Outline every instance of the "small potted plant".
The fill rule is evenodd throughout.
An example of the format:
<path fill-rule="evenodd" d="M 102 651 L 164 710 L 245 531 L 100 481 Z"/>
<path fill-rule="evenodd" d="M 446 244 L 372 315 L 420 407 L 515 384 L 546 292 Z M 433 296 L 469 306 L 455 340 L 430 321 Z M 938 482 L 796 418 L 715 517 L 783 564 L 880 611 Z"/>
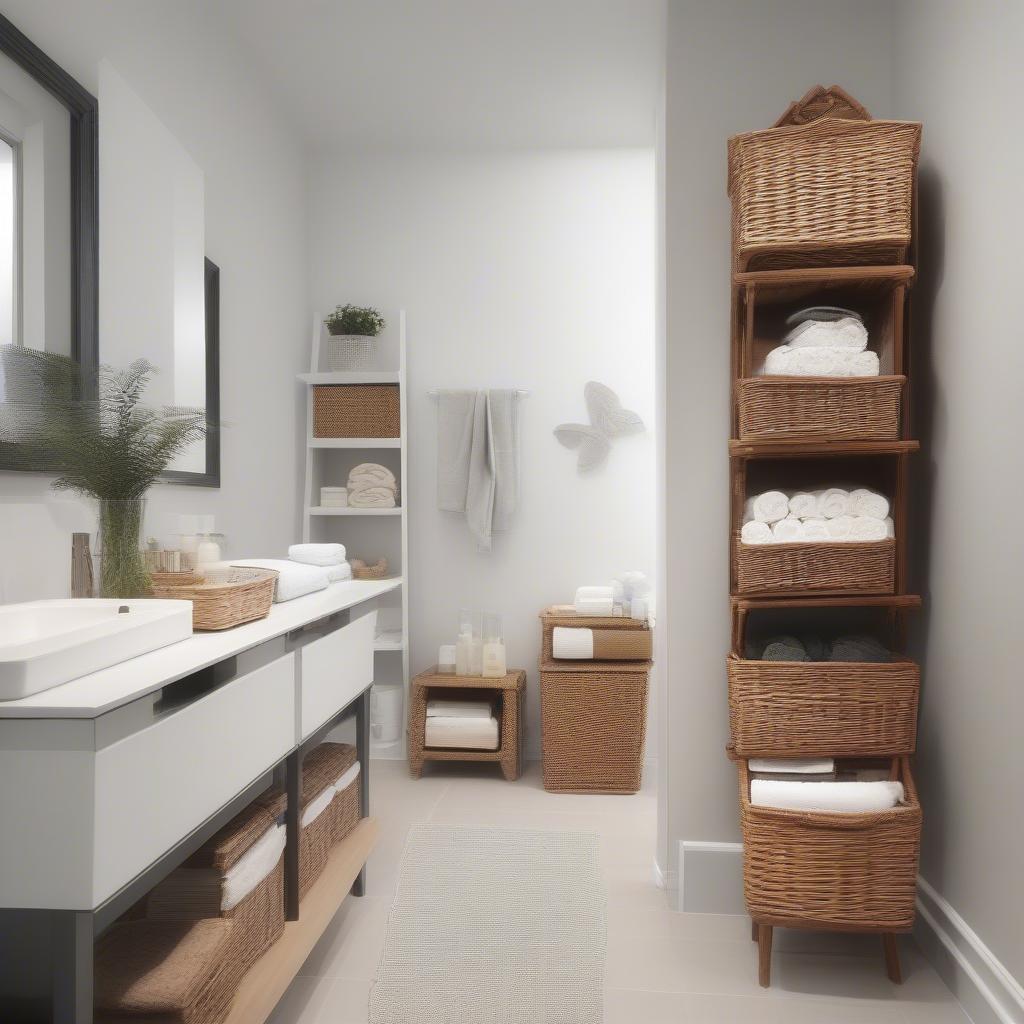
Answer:
<path fill-rule="evenodd" d="M 353 369 L 365 365 L 372 350 L 371 339 L 379 335 L 385 326 L 385 320 L 376 309 L 348 304 L 338 307 L 323 321 L 328 330 L 327 359 L 328 368 L 335 370 Z"/>

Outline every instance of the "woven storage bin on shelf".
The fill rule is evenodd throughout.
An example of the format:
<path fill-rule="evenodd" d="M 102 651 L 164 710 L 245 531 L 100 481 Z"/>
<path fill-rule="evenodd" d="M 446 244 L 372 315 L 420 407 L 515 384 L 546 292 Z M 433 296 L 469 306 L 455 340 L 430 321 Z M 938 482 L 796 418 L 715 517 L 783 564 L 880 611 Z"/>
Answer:
<path fill-rule="evenodd" d="M 542 662 L 554 661 L 553 644 L 553 631 L 555 627 L 583 628 L 607 630 L 626 630 L 649 631 L 648 623 L 625 616 L 610 617 L 577 615 L 571 606 L 552 606 L 541 613 L 542 631 L 542 645 L 541 658 Z"/>
<path fill-rule="evenodd" d="M 313 388 L 313 433 L 315 438 L 399 438 L 401 425 L 399 386 L 390 384 L 380 385 L 318 385 Z"/>
<path fill-rule="evenodd" d="M 920 679 L 919 667 L 908 659 L 885 663 L 825 662 L 778 662 L 742 659 L 733 653 L 728 656 L 729 709 L 732 744 L 736 754 L 742 757 L 787 757 L 896 755 L 914 752 Z"/>
<path fill-rule="evenodd" d="M 567 670 L 565 662 L 542 662 L 540 668 L 543 780 L 546 791 L 574 793 L 636 793 L 641 787 L 647 711 L 649 663 L 575 663 Z"/>
<path fill-rule="evenodd" d="M 876 595 L 893 593 L 895 588 L 896 543 L 891 539 L 876 542 L 743 544 L 737 532 L 733 538 L 735 557 L 737 593 L 781 596 L 795 593 Z"/>
<path fill-rule="evenodd" d="M 135 920 L 115 924 L 97 940 L 95 952 L 94 1020 L 99 1024 L 134 1020 L 167 1024 L 220 1024 L 229 1014 L 235 991 L 230 965 L 230 950 L 234 925 L 231 921 L 215 919 L 192 922 L 174 922 Z"/>
<path fill-rule="evenodd" d="M 891 121 L 860 121 L 823 117 L 803 126 L 786 126 L 735 136 L 729 140 L 729 194 L 732 200 L 734 265 L 736 270 L 825 265 L 861 265 L 904 262 L 911 238 L 914 182 L 920 139 L 920 124 Z"/>
<path fill-rule="evenodd" d="M 761 923 L 785 926 L 894 932 L 908 930 L 913 924 L 922 814 L 907 759 L 900 758 L 896 776 L 904 785 L 906 804 L 882 812 L 866 813 L 803 812 L 750 805 L 750 775 L 745 760 L 738 763 L 744 857 L 744 887 L 748 913 Z"/>
<path fill-rule="evenodd" d="M 906 378 L 900 374 L 870 378 L 755 377 L 736 380 L 735 387 L 738 416 L 738 435 L 740 440 L 789 440 L 826 436 L 834 440 L 897 440 L 900 435 L 901 397 Z"/>
<path fill-rule="evenodd" d="M 152 596 L 158 598 L 188 600 L 193 602 L 193 630 L 213 631 L 227 629 L 247 622 L 265 618 L 270 612 L 278 573 L 272 570 L 242 567 L 233 567 L 226 569 L 204 569 L 194 573 L 182 573 L 180 580 L 168 578 L 168 574 L 162 574 L 152 583 Z"/>
<path fill-rule="evenodd" d="M 281 935 L 284 929 L 283 854 L 270 873 L 246 896 L 229 910 L 221 910 L 226 873 L 271 829 L 277 827 L 285 805 L 284 794 L 276 793 L 269 804 L 254 803 L 245 809 L 152 890 L 147 900 L 146 917 L 155 920 L 192 920 L 221 917 L 235 922 L 228 956 L 231 981 L 236 987 L 245 974 Z"/>

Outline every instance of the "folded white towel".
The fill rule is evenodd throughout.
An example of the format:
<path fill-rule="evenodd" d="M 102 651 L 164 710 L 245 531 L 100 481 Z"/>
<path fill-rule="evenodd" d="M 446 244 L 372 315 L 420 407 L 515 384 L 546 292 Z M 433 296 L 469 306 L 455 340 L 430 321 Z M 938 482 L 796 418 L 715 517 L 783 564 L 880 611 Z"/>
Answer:
<path fill-rule="evenodd" d="M 286 829 L 283 824 L 271 826 L 239 859 L 225 874 L 222 886 L 221 911 L 228 911 L 234 908 L 254 890 L 276 867 L 284 850 L 286 841 Z"/>
<path fill-rule="evenodd" d="M 305 828 L 318 818 L 330 805 L 336 794 L 335 785 L 328 785 L 315 799 L 308 804 L 301 817 L 301 827 Z"/>
<path fill-rule="evenodd" d="M 610 597 L 614 599 L 616 591 L 616 586 L 611 585 L 588 585 L 577 587 L 575 594 L 575 599 L 606 599 Z M 619 590 L 621 592 L 622 588 L 620 583 Z"/>
<path fill-rule="evenodd" d="M 425 746 L 432 747 L 486 750 L 497 750 L 499 735 L 497 719 L 493 716 L 487 720 L 475 719 L 436 717 L 427 719 L 425 726 Z"/>
<path fill-rule="evenodd" d="M 810 347 L 795 348 L 785 345 L 768 352 L 762 372 L 763 375 L 841 377 L 878 376 L 880 371 L 879 356 L 870 350 L 861 352 L 844 348 Z"/>
<path fill-rule="evenodd" d="M 759 773 L 806 774 L 824 774 L 833 772 L 835 767 L 833 758 L 800 759 L 763 759 L 751 758 L 748 763 L 749 771 Z"/>
<path fill-rule="evenodd" d="M 855 516 L 852 520 L 848 540 L 852 542 L 872 542 L 886 540 L 889 536 L 886 521 L 862 516 Z"/>
<path fill-rule="evenodd" d="M 805 542 L 828 542 L 831 538 L 827 526 L 828 521 L 824 519 L 814 518 L 803 520 L 801 524 L 801 540 Z"/>
<path fill-rule="evenodd" d="M 752 513 L 753 519 L 765 523 L 774 523 L 785 518 L 789 515 L 789 497 L 781 491 L 775 490 L 770 490 L 753 497 Z"/>
<path fill-rule="evenodd" d="M 336 794 L 342 794 L 358 777 L 361 770 L 360 762 L 356 761 L 335 781 L 333 788 Z"/>
<path fill-rule="evenodd" d="M 433 699 L 428 701 L 426 713 L 427 718 L 462 718 L 474 720 L 489 719 L 493 713 L 493 707 L 489 701 L 446 699 Z"/>
<path fill-rule="evenodd" d="M 357 466 L 351 470 L 348 479 L 348 490 L 361 489 L 373 486 L 382 486 L 395 490 L 397 486 L 397 482 L 393 473 L 385 467 L 378 464 L 366 463 Z"/>
<path fill-rule="evenodd" d="M 586 628 L 553 627 L 552 648 L 553 657 L 557 659 L 567 659 L 592 660 L 594 656 L 593 649 L 593 630 Z"/>
<path fill-rule="evenodd" d="M 741 541 L 746 544 L 762 544 L 771 543 L 773 538 L 773 529 L 766 523 L 759 522 L 755 520 L 752 520 L 744 523 L 741 529 Z"/>
<path fill-rule="evenodd" d="M 789 499 L 789 514 L 797 518 L 804 519 L 818 516 L 819 502 L 821 492 L 796 491 Z"/>
<path fill-rule="evenodd" d="M 800 520 L 788 517 L 775 523 L 771 529 L 773 543 L 794 543 L 804 541 L 803 525 Z"/>
<path fill-rule="evenodd" d="M 830 540 L 835 541 L 845 541 L 850 539 L 850 535 L 853 519 L 853 517 L 846 515 L 842 515 L 835 518 L 824 521 L 826 525 L 826 529 Z"/>
<path fill-rule="evenodd" d="M 352 579 L 353 575 L 350 564 L 346 561 L 338 565 L 325 567 L 329 583 L 346 581 Z"/>
<path fill-rule="evenodd" d="M 295 562 L 322 567 L 339 565 L 345 561 L 346 555 L 346 549 L 344 545 L 337 543 L 306 543 L 291 545 L 288 550 L 288 558 Z"/>
<path fill-rule="evenodd" d="M 392 508 L 396 507 L 395 493 L 393 489 L 376 485 L 349 491 L 349 507 L 356 508 Z"/>
<path fill-rule="evenodd" d="M 752 805 L 797 810 L 858 813 L 883 811 L 894 807 L 905 799 L 902 783 L 886 781 L 858 782 L 811 782 L 753 779 L 750 784 L 750 800 Z"/>
<path fill-rule="evenodd" d="M 833 487 L 823 491 L 820 497 L 818 515 L 826 519 L 833 519 L 850 514 L 850 501 L 849 492 L 843 488 Z"/>
<path fill-rule="evenodd" d="M 866 488 L 858 488 L 851 491 L 849 495 L 851 511 L 853 515 L 885 520 L 889 516 L 890 506 L 888 499 L 882 495 Z"/>
<path fill-rule="evenodd" d="M 327 570 L 322 567 L 307 565 L 288 560 L 278 559 L 244 559 L 231 562 L 232 566 L 263 568 L 276 571 L 278 575 L 274 593 L 274 603 L 281 603 L 325 589 L 329 583 Z"/>
<path fill-rule="evenodd" d="M 585 616 L 596 616 L 600 617 L 611 616 L 614 610 L 614 604 L 612 598 L 587 598 L 579 599 L 574 602 L 574 608 L 577 614 Z"/>
<path fill-rule="evenodd" d="M 868 341 L 868 333 L 862 321 L 852 317 L 843 317 L 834 321 L 806 320 L 794 327 L 783 339 L 785 344 L 793 348 L 817 347 L 832 348 L 861 352 L 866 349 Z"/>

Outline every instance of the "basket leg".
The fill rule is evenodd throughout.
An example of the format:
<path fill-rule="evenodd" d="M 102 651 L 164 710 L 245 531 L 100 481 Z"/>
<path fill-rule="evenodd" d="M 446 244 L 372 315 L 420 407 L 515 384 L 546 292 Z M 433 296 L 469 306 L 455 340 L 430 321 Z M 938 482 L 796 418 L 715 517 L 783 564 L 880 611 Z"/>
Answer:
<path fill-rule="evenodd" d="M 759 939 L 759 927 L 756 921 L 751 918 L 751 937 L 752 941 L 757 942 Z"/>
<path fill-rule="evenodd" d="M 758 925 L 758 984 L 763 988 L 768 988 L 771 983 L 771 925 Z"/>
<path fill-rule="evenodd" d="M 897 934 L 889 932 L 882 935 L 887 977 L 895 984 L 902 984 L 902 979 Z"/>

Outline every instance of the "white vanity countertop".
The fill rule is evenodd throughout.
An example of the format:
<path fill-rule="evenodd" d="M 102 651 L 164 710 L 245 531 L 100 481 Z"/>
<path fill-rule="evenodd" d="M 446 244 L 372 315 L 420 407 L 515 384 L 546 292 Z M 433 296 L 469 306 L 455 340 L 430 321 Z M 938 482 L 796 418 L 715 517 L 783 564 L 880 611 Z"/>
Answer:
<path fill-rule="evenodd" d="M 322 618 L 350 608 L 394 590 L 402 584 L 401 578 L 376 581 L 348 581 L 332 584 L 325 590 L 288 602 L 273 605 L 269 617 L 221 632 L 196 633 L 190 638 L 47 690 L 14 701 L 0 701 L 0 718 L 93 718 L 148 694 L 180 678 Z"/>

